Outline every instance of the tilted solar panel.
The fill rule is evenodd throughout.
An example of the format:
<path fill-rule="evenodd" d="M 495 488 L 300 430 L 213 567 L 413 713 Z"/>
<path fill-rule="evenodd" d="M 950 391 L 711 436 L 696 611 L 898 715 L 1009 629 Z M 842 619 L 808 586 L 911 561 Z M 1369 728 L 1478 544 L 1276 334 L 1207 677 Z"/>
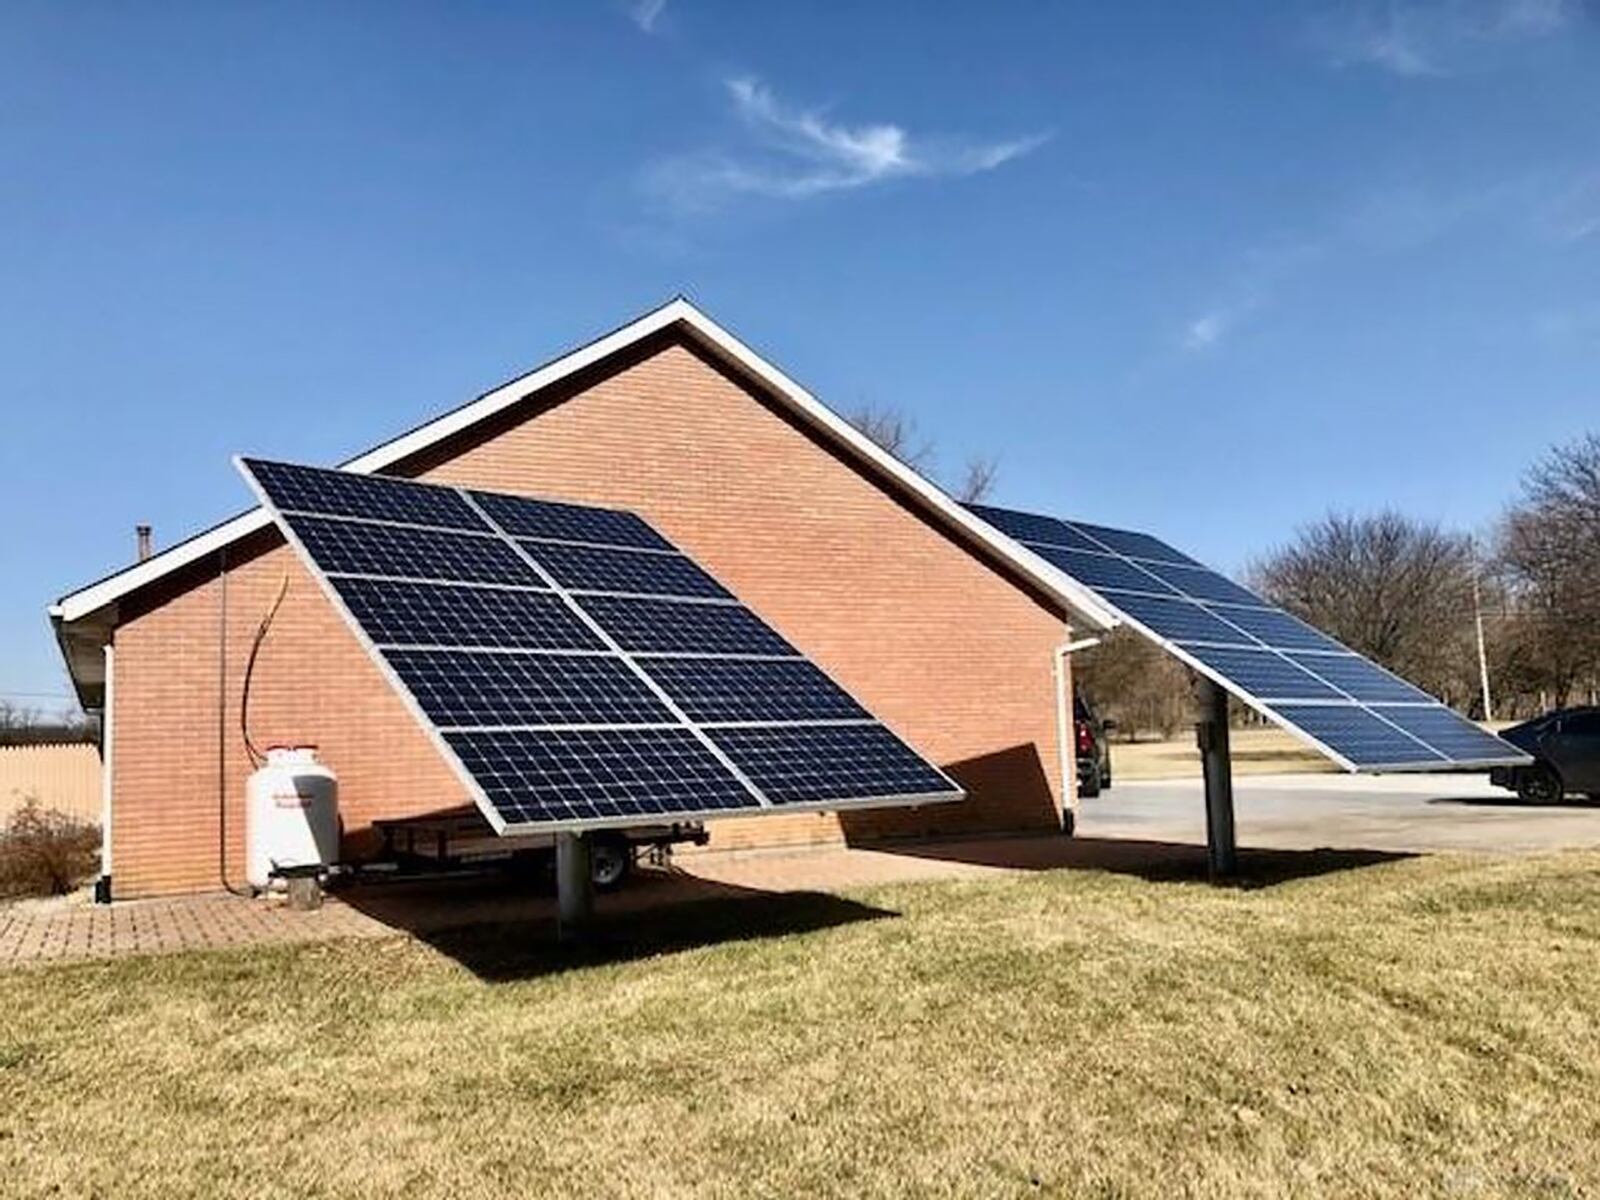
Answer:
<path fill-rule="evenodd" d="M 1241 586 L 1150 535 L 984 505 L 970 505 L 971 510 L 1092 591 L 1126 621 L 1188 664 L 1352 771 L 1440 770 L 1525 763 L 1528 757 L 1418 689 Z"/>
<path fill-rule="evenodd" d="M 499 832 L 569 830 L 761 812 L 916 804 L 960 800 L 962 792 L 636 513 L 242 458 L 239 468 Z"/>

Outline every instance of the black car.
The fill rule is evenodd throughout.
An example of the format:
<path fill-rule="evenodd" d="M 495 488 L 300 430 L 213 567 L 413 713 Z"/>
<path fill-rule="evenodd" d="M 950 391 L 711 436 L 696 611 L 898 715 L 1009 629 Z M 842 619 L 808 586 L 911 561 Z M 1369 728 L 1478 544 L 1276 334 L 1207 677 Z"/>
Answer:
<path fill-rule="evenodd" d="M 1092 798 L 1112 785 L 1112 771 L 1109 744 L 1106 734 L 1115 728 L 1115 721 L 1100 721 L 1089 704 L 1081 698 L 1074 698 L 1074 732 L 1079 796 Z"/>
<path fill-rule="evenodd" d="M 1520 798 L 1529 803 L 1554 803 L 1569 793 L 1582 793 L 1594 800 L 1600 800 L 1600 707 L 1583 707 L 1558 710 L 1501 732 L 1498 736 L 1534 756 L 1536 761 L 1528 766 L 1495 768 L 1490 774 L 1491 783 L 1516 791 Z"/>

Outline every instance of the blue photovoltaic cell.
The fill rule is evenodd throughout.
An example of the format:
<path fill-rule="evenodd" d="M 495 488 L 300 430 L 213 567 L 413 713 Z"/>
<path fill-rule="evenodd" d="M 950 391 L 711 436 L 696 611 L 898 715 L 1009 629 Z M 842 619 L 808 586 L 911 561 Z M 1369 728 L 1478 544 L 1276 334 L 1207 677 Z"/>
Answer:
<path fill-rule="evenodd" d="M 460 584 L 432 584 L 333 576 L 331 581 L 353 616 L 372 641 L 380 645 L 434 645 L 560 649 L 604 649 L 604 642 L 553 592 Z"/>
<path fill-rule="evenodd" d="M 1445 761 L 1444 756 L 1433 751 L 1382 720 L 1371 711 L 1351 704 L 1335 705 L 1285 705 L 1274 706 L 1279 713 L 1293 724 L 1358 766 L 1394 766 L 1418 764 L 1440 765 Z"/>
<path fill-rule="evenodd" d="M 710 736 L 742 772 L 751 778 L 776 804 L 797 804 L 859 798 L 924 795 L 949 791 L 951 783 L 882 725 L 862 725 L 727 729 L 714 730 Z"/>
<path fill-rule="evenodd" d="M 803 660 L 670 659 L 650 659 L 647 666 L 652 676 L 693 721 L 700 723 L 747 721 L 819 721 L 839 719 L 870 719 L 869 713 L 811 663 Z"/>
<path fill-rule="evenodd" d="M 539 576 L 505 543 L 493 535 L 477 536 L 455 532 L 373 524 L 286 513 L 284 520 L 305 546 L 308 553 L 325 572 L 401 576 L 416 579 L 442 579 L 485 583 L 540 584 Z"/>
<path fill-rule="evenodd" d="M 1175 642 L 1207 642 L 1251 646 L 1257 645 L 1253 638 L 1194 603 L 1184 599 L 1149 596 L 1107 589 L 1101 593 L 1105 599 L 1122 612 L 1145 625 L 1154 632 Z"/>
<path fill-rule="evenodd" d="M 332 516 L 347 516 L 487 532 L 489 527 L 458 494 L 449 489 L 382 476 L 357 474 L 345 471 L 311 468 L 259 460 L 244 461 L 281 510 L 309 512 Z"/>
<path fill-rule="evenodd" d="M 1365 702 L 1434 702 L 1434 698 L 1363 658 L 1351 655 L 1292 654 L 1291 658 L 1353 698 Z"/>
<path fill-rule="evenodd" d="M 431 720 L 438 726 L 678 723 L 654 692 L 618 657 L 607 655 L 553 655 L 538 653 L 452 650 L 448 651 L 390 650 L 383 654 Z"/>
<path fill-rule="evenodd" d="M 1199 566 L 1195 561 L 1159 539 L 1147 534 L 1073 521 L 1071 525 L 1092 541 L 1096 548 L 1103 547 L 1130 557 L 1148 559 L 1170 563 Z"/>
<path fill-rule="evenodd" d="M 501 528 L 514 536 L 655 549 L 671 549 L 670 544 L 641 518 L 632 512 L 563 503 L 489 492 L 472 491 L 472 497 Z"/>
<path fill-rule="evenodd" d="M 761 805 L 689 729 L 581 730 L 478 732 L 444 732 L 445 739 L 508 825 L 543 825 L 635 817 L 647 821 L 654 818 L 758 810 Z"/>
<path fill-rule="evenodd" d="M 971 511 L 1009 535 L 1023 542 L 1032 542 L 1078 549 L 1099 550 L 1101 546 L 1070 527 L 1066 522 L 1051 517 L 972 504 L 968 506 Z"/>
<path fill-rule="evenodd" d="M 1264 605 L 1264 601 L 1239 585 L 1208 569 L 1163 563 L 1148 563 L 1148 568 L 1179 592 L 1195 599 L 1251 605 Z"/>
<path fill-rule="evenodd" d="M 730 594 L 710 576 L 683 555 L 541 542 L 524 541 L 520 543 L 563 587 L 579 590 L 693 597 L 726 598 Z"/>
<path fill-rule="evenodd" d="M 1169 595 L 1175 590 L 1142 567 L 1122 558 L 1103 553 L 1079 551 L 1034 544 L 1031 549 L 1081 583 L 1097 590 L 1104 589 L 1136 590 Z"/>
<path fill-rule="evenodd" d="M 1388 706 L 1374 705 L 1373 710 L 1451 758 L 1466 762 L 1503 760 L 1505 756 L 1505 743 L 1443 705 L 1435 704 L 1423 707 Z"/>
<path fill-rule="evenodd" d="M 599 596 L 583 596 L 583 608 L 626 650 L 639 653 L 686 652 L 764 655 L 798 655 L 798 651 L 750 611 L 739 605 L 664 599 Z"/>
<path fill-rule="evenodd" d="M 1349 653 L 1342 645 L 1284 611 L 1280 609 L 1206 605 L 1210 612 L 1238 626 L 1272 648 L 1286 650 L 1322 650 Z"/>
<path fill-rule="evenodd" d="M 1186 645 L 1185 651 L 1260 699 L 1338 700 L 1344 697 L 1327 684 L 1275 652 L 1263 649 Z"/>

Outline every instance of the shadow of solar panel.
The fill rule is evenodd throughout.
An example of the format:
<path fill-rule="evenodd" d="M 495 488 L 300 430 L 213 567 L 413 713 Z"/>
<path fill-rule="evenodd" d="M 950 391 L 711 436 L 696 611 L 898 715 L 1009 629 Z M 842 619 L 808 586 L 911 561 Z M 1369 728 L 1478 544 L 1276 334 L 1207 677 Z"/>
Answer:
<path fill-rule="evenodd" d="M 325 572 L 399 576 L 422 580 L 436 579 L 486 583 L 540 584 L 539 576 L 498 537 L 365 523 L 339 519 L 286 514 L 284 519 Z"/>
<path fill-rule="evenodd" d="M 738 605 L 677 600 L 600 596 L 584 596 L 583 607 L 624 649 L 638 653 L 687 652 L 766 655 L 798 655 L 798 651 L 746 608 Z"/>
<path fill-rule="evenodd" d="M 439 645 L 568 650 L 604 648 L 604 643 L 554 593 L 464 584 L 433 584 L 334 576 L 330 580 L 352 614 L 374 643 L 381 645 Z"/>
<path fill-rule="evenodd" d="M 1195 560 L 1149 534 L 1072 521 L 1071 526 L 1085 536 L 1094 548 L 1105 548 L 1127 556 L 1177 564 L 1200 566 Z"/>
<path fill-rule="evenodd" d="M 1204 642 L 1253 646 L 1258 645 L 1251 636 L 1191 601 L 1184 599 L 1149 596 L 1107 589 L 1102 593 L 1105 599 L 1123 613 L 1145 625 L 1152 631 L 1175 642 Z"/>
<path fill-rule="evenodd" d="M 676 719 L 647 685 L 619 658 L 612 656 L 452 650 L 390 650 L 383 654 L 429 718 L 438 726 L 675 723 Z"/>
<path fill-rule="evenodd" d="M 1189 645 L 1184 647 L 1187 652 L 1248 692 L 1261 699 L 1339 700 L 1344 698 L 1337 690 L 1271 650 Z"/>
<path fill-rule="evenodd" d="M 1365 659 L 1352 655 L 1290 654 L 1295 661 L 1353 698 L 1366 702 L 1434 703 L 1435 698 Z"/>
<path fill-rule="evenodd" d="M 1470 721 L 1442 705 L 1435 704 L 1423 707 L 1396 707 L 1375 705 L 1373 710 L 1428 744 L 1444 756 L 1463 762 L 1503 760 L 1505 756 L 1505 744 Z"/>
<path fill-rule="evenodd" d="M 597 591 L 705 598 L 731 598 L 725 589 L 686 557 L 680 555 L 542 542 L 519 542 L 564 588 L 582 591 Z"/>
<path fill-rule="evenodd" d="M 500 527 L 514 536 L 590 543 L 613 546 L 673 549 L 669 542 L 637 515 L 628 511 L 570 504 L 474 490 L 470 495 Z"/>
<path fill-rule="evenodd" d="M 1333 705 L 1302 705 L 1278 704 L 1274 709 L 1294 725 L 1358 766 L 1396 766 L 1443 763 L 1444 758 L 1364 708 L 1349 704 Z"/>
<path fill-rule="evenodd" d="M 678 728 L 649 730 L 519 730 L 500 732 L 446 732 L 442 735 L 509 826 L 635 818 L 646 820 L 667 816 L 683 817 L 758 810 L 761 806 L 730 771 L 689 730 Z"/>
<path fill-rule="evenodd" d="M 1081 583 L 1095 589 L 1131 590 L 1170 595 L 1176 590 L 1146 569 L 1125 559 L 1103 553 L 1087 552 L 1037 545 L 1031 549 Z"/>
<path fill-rule="evenodd" d="M 835 800 L 897 796 L 928 796 L 952 791 L 950 782 L 882 725 L 865 725 L 719 729 L 710 734 L 719 747 L 776 804 L 822 803 Z"/>
<path fill-rule="evenodd" d="M 457 494 L 450 489 L 389 477 L 247 459 L 246 463 L 281 510 L 392 521 L 463 530 L 489 532 L 489 525 Z"/>
<path fill-rule="evenodd" d="M 1102 549 L 1099 545 L 1074 529 L 1065 522 L 1052 517 L 997 508 L 979 504 L 968 504 L 971 511 L 1013 538 L 1026 543 L 1035 543 L 1087 550 Z"/>
<path fill-rule="evenodd" d="M 871 719 L 869 713 L 811 663 L 801 659 L 766 660 L 654 658 L 647 664 L 652 676 L 693 721 L 699 723 L 749 721 L 816 721 L 840 719 Z"/>

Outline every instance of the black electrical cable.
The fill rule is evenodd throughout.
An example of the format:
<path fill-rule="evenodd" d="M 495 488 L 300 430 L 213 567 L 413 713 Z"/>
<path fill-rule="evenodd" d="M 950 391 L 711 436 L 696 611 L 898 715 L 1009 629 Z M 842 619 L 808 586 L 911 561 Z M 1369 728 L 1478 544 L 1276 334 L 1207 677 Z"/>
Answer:
<path fill-rule="evenodd" d="M 289 577 L 286 571 L 275 599 L 260 623 L 255 634 L 247 661 L 242 687 L 240 714 L 240 732 L 253 767 L 259 767 L 264 761 L 264 757 L 252 741 L 248 726 L 249 699 L 253 672 L 261 646 L 285 598 L 289 587 Z"/>
<path fill-rule="evenodd" d="M 225 890 L 234 895 L 247 897 L 254 894 L 252 888 L 235 886 L 229 879 L 227 868 L 227 828 L 228 784 L 226 766 L 227 715 L 227 594 L 228 568 L 227 551 L 225 546 L 219 550 L 218 584 L 219 588 L 217 750 L 218 824 L 218 867 L 220 879 Z M 251 678 L 260 647 L 287 593 L 290 579 L 286 572 L 276 598 L 257 629 L 247 663 L 241 696 L 240 725 L 245 745 L 253 767 L 263 761 L 248 734 L 248 701 Z"/>

